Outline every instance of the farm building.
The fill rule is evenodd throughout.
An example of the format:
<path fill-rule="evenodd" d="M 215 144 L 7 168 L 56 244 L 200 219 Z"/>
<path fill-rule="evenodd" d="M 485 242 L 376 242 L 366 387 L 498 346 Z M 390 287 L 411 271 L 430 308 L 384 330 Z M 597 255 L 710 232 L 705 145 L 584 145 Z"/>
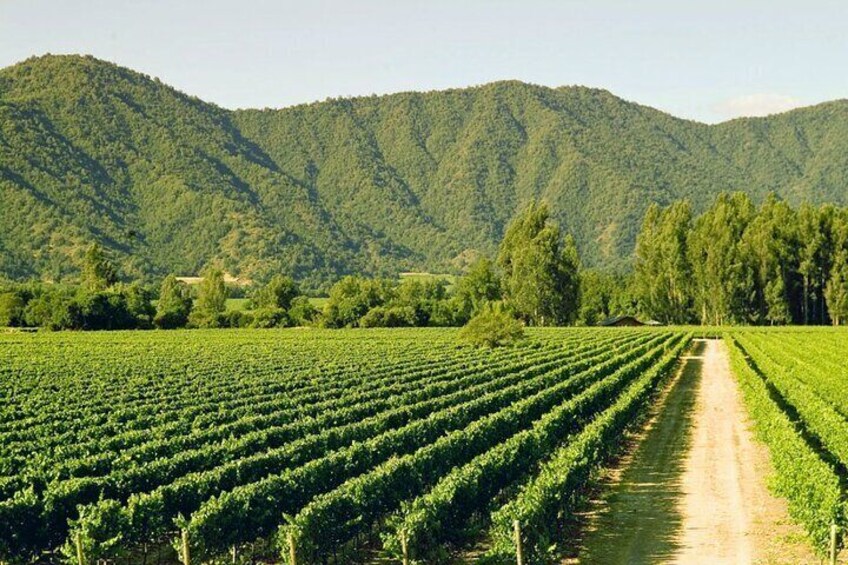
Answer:
<path fill-rule="evenodd" d="M 641 326 L 646 325 L 633 316 L 621 315 L 605 319 L 599 323 L 600 326 L 611 327 L 628 327 Z"/>

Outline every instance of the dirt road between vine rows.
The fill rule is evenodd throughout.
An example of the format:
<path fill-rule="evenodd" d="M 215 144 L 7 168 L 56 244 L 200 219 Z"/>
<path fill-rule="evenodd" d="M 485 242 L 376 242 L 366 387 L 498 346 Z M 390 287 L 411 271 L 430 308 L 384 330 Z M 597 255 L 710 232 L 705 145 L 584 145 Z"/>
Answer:
<path fill-rule="evenodd" d="M 618 474 L 611 477 L 609 487 L 592 513 L 577 561 L 588 564 L 644 563 L 785 564 L 819 563 L 810 550 L 799 527 L 790 522 L 785 502 L 768 492 L 767 481 L 772 472 L 767 448 L 755 439 L 737 384 L 731 372 L 726 346 L 721 340 L 705 340 L 696 343 L 658 413 L 650 423 L 634 452 Z"/>

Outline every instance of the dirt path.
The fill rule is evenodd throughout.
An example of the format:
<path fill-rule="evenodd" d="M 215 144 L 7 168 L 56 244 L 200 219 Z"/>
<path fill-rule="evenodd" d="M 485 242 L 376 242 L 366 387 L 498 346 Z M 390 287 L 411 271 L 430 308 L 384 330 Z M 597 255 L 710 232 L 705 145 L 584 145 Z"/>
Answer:
<path fill-rule="evenodd" d="M 698 343 L 668 396 L 661 412 L 649 428 L 630 462 L 614 483 L 591 524 L 580 554 L 580 563 L 708 563 L 712 564 L 783 563 L 819 563 L 809 551 L 799 528 L 790 523 L 784 502 L 770 494 L 765 483 L 771 471 L 767 449 L 754 439 L 729 363 L 725 344 L 717 339 Z"/>

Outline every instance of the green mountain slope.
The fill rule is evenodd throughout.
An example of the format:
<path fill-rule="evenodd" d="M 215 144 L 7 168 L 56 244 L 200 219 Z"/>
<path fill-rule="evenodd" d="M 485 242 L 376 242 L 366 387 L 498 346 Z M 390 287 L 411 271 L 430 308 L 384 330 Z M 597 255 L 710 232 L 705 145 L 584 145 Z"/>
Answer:
<path fill-rule="evenodd" d="M 336 100 L 278 110 L 226 110 L 185 95 L 149 77 L 90 57 L 45 55 L 0 71 L 0 274 L 16 277 L 72 278 L 82 249 L 95 240 L 111 250 L 126 276 L 149 277 L 171 272 L 192 273 L 213 259 L 232 272 L 255 278 L 272 271 L 292 272 L 310 287 L 344 272 L 389 274 L 404 270 L 455 268 L 478 252 L 492 253 L 515 209 L 534 197 L 547 200 L 563 229 L 575 233 L 585 264 L 619 267 L 630 259 L 637 227 L 648 204 L 689 197 L 699 210 L 721 190 L 744 190 L 758 199 L 771 190 L 793 202 L 846 201 L 848 158 L 848 103 L 839 101 L 767 118 L 737 120 L 714 126 L 687 121 L 618 98 L 605 91 L 579 87 L 545 88 L 513 81 L 465 89 Z"/>

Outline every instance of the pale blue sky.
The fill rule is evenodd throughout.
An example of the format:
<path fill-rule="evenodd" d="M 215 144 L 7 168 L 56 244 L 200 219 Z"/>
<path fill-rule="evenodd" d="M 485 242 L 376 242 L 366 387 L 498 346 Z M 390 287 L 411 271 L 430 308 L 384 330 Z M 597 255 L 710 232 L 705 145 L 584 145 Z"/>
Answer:
<path fill-rule="evenodd" d="M 388 1 L 134 0 L 0 0 L 0 67 L 43 53 L 87 53 L 153 75 L 185 92 L 227 107 L 279 107 L 331 97 L 467 86 L 510 78 L 551 86 L 578 84 L 605 88 L 622 97 L 665 110 L 675 115 L 710 122 L 848 96 L 848 1 L 615 1 Z"/>

